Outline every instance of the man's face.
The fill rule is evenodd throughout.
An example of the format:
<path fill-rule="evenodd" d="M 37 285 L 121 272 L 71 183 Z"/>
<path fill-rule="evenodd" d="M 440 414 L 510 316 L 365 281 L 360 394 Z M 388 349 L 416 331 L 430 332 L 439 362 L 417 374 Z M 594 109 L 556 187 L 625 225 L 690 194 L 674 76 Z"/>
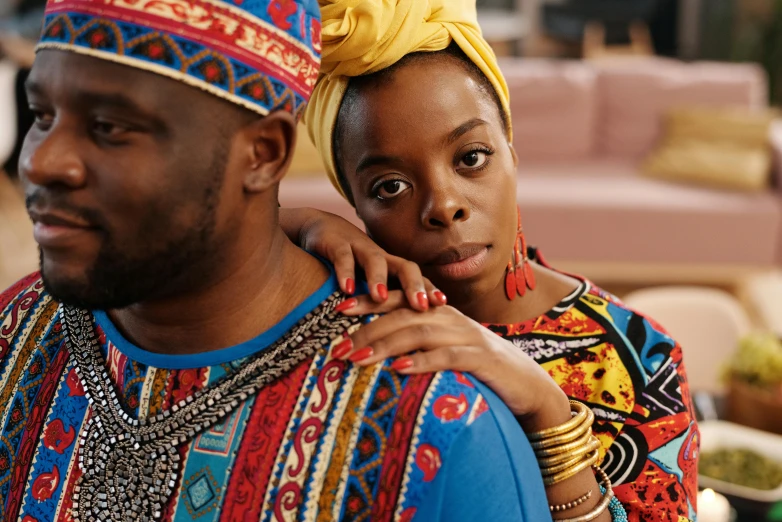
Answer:
<path fill-rule="evenodd" d="M 37 120 L 26 136 L 20 162 L 20 174 L 25 187 L 28 211 L 35 224 L 35 238 L 41 249 L 41 271 L 48 290 L 60 301 L 90 308 L 121 308 L 140 301 L 162 298 L 187 289 L 204 278 L 222 258 L 224 248 L 231 237 L 231 218 L 220 209 L 237 204 L 233 193 L 224 189 L 226 176 L 230 177 L 231 136 L 224 121 L 236 115 L 228 103 L 172 80 L 110 62 L 66 52 L 41 51 L 29 76 L 27 93 Z"/>

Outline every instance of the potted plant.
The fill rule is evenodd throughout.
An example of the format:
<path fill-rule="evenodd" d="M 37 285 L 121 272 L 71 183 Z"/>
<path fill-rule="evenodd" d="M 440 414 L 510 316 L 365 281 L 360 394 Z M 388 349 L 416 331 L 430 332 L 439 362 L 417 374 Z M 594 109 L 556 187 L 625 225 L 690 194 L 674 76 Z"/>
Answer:
<path fill-rule="evenodd" d="M 726 413 L 728 420 L 754 428 L 782 434 L 782 342 L 771 334 L 754 333 L 741 340 L 737 351 L 727 365 L 725 374 L 728 384 L 728 391 Z"/>

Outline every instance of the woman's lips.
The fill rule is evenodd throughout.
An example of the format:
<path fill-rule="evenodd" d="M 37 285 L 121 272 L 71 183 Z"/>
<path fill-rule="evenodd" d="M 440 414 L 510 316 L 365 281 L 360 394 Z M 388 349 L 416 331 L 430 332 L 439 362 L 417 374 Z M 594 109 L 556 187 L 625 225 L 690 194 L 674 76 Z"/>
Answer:
<path fill-rule="evenodd" d="M 444 252 L 435 258 L 433 262 L 428 263 L 428 268 L 437 273 L 441 278 L 454 280 L 465 279 L 473 277 L 479 273 L 483 268 L 488 258 L 489 247 L 485 245 L 466 245 L 455 249 Z"/>

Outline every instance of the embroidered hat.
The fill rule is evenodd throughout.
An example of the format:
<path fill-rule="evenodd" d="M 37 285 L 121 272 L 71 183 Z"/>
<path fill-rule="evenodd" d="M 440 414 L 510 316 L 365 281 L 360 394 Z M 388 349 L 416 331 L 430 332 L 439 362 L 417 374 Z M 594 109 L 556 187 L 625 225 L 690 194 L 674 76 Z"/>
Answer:
<path fill-rule="evenodd" d="M 51 49 L 66 50 L 103 59 L 159 74 L 201 89 L 262 115 L 277 110 L 289 111 L 298 118 L 302 113 L 317 80 L 321 48 L 319 7 L 315 0 L 49 0 L 46 9 L 43 33 L 36 50 Z"/>

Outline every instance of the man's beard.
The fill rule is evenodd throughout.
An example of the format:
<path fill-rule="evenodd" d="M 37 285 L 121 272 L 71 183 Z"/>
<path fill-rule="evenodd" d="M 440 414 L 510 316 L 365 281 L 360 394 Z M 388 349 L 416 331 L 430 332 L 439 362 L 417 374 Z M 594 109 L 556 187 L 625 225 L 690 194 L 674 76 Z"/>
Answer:
<path fill-rule="evenodd" d="M 167 217 L 168 211 L 162 208 L 148 213 L 144 220 L 146 226 L 139 227 L 142 233 L 156 229 L 170 231 L 176 228 L 180 231 L 175 237 L 172 233 L 166 242 L 149 242 L 143 237 L 136 238 L 135 247 L 122 249 L 110 233 L 104 230 L 103 244 L 94 263 L 86 272 L 84 278 L 60 280 L 47 274 L 45 258 L 41 251 L 40 262 L 42 278 L 47 291 L 59 302 L 89 310 L 104 310 L 124 308 L 136 303 L 169 297 L 178 293 L 190 291 L 209 277 L 222 256 L 220 252 L 221 244 L 214 239 L 220 190 L 223 182 L 228 149 L 217 149 L 217 154 L 210 168 L 202 174 L 213 177 L 204 188 L 199 206 L 202 211 L 190 222 L 194 225 L 176 225 Z"/>
<path fill-rule="evenodd" d="M 167 297 L 172 291 L 198 282 L 198 278 L 193 272 L 194 266 L 203 266 L 205 260 L 213 256 L 210 243 L 214 228 L 214 212 L 198 230 L 191 230 L 183 236 L 156 250 L 143 251 L 131 258 L 127 252 L 121 252 L 108 237 L 93 266 L 87 271 L 84 279 L 59 280 L 55 277 L 48 277 L 44 257 L 41 253 L 41 271 L 44 284 L 48 292 L 59 302 L 90 310 L 103 310 L 123 308 L 139 302 Z"/>

